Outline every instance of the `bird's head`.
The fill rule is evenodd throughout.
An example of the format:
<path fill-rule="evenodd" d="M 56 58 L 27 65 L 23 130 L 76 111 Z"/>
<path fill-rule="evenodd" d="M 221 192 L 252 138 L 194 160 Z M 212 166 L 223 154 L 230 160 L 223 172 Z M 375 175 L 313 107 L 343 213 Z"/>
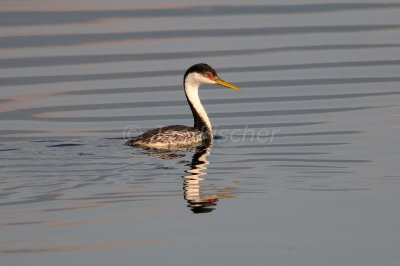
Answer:
<path fill-rule="evenodd" d="M 240 90 L 240 88 L 236 86 L 221 79 L 214 69 L 210 66 L 207 64 L 203 63 L 199 63 L 192 66 L 187 70 L 184 76 L 184 83 L 192 84 L 198 86 L 202 84 L 215 84 L 233 89 L 238 90 Z"/>

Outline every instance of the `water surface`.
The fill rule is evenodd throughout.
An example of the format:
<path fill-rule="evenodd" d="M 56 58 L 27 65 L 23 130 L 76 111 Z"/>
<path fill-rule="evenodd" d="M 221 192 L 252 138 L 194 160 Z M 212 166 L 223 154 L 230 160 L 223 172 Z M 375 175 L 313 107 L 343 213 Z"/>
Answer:
<path fill-rule="evenodd" d="M 172 2 L 168 4 L 121 0 L 112 2 L 87 0 L 74 3 L 67 1 L 29 3 L 25 1 L 2 1 L 0 9 L 0 190 L 1 262 L 5 265 L 265 265 L 397 265 L 399 260 L 400 232 L 399 224 L 400 186 L 399 161 L 400 99 L 400 3 L 380 1 L 329 2 L 323 1 L 253 1 L 246 4 L 235 1 Z M 182 90 L 182 75 L 189 66 L 204 61 L 215 67 L 222 78 L 243 88 L 240 92 L 209 86 L 202 87 L 200 93 L 213 124 L 217 137 L 211 149 L 196 152 L 158 153 L 124 146 L 124 139 L 150 128 L 175 124 L 191 125 L 192 118 Z"/>

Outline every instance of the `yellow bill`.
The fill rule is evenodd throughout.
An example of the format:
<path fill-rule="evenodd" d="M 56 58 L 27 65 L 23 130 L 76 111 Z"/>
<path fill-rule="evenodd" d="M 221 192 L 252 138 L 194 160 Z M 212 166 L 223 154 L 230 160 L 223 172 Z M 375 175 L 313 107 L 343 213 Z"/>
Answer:
<path fill-rule="evenodd" d="M 227 82 L 220 79 L 216 79 L 215 81 L 216 83 L 217 84 L 221 86 L 227 87 L 235 90 L 240 90 L 240 88 L 232 84 Z"/>

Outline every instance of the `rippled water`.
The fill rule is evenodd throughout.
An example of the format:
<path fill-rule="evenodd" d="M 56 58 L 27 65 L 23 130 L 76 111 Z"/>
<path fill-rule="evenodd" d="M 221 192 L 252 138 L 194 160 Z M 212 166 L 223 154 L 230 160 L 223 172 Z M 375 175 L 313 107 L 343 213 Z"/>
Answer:
<path fill-rule="evenodd" d="M 186 3 L 147 3 L 127 0 L 109 1 L 19 1 L 0 1 L 0 183 L 0 253 L 2 265 L 303 265 L 397 265 L 399 260 L 400 232 L 399 132 L 400 128 L 400 3 L 381 1 L 254 1 L 244 4 L 239 1 L 209 1 Z M 182 75 L 189 65 L 204 61 L 216 68 L 222 78 L 243 88 L 240 92 L 209 86 L 202 87 L 200 93 L 213 124 L 217 137 L 212 148 L 194 153 L 164 153 L 145 151 L 123 145 L 124 139 L 149 128 L 174 124 L 192 124 L 192 118 L 182 91 Z"/>

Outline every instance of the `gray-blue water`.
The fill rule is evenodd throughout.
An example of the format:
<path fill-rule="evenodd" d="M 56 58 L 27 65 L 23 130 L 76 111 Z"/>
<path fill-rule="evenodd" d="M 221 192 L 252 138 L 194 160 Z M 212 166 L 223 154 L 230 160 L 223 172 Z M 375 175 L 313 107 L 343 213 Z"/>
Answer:
<path fill-rule="evenodd" d="M 126 0 L 110 1 L 18 1 L 0 1 L 0 265 L 287 265 L 397 265 L 400 260 L 400 181 L 399 152 L 400 108 L 400 1 L 239 1 L 143 2 Z M 199 152 L 157 153 L 124 146 L 124 140 L 149 128 L 177 124 L 192 125 L 192 117 L 182 90 L 182 75 L 189 66 L 203 61 L 215 67 L 222 78 L 241 87 L 239 92 L 213 86 L 203 86 L 200 95 L 212 121 L 217 138 L 211 149 Z"/>

